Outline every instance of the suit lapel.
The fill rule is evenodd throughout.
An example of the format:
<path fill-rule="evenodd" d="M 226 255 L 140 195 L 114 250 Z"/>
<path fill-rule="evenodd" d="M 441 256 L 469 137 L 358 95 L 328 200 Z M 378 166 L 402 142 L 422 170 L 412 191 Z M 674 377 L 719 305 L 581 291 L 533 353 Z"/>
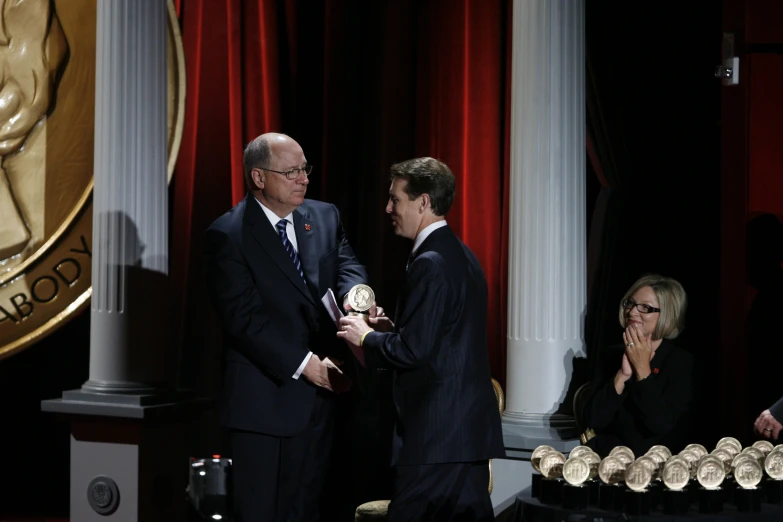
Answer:
<path fill-rule="evenodd" d="M 291 283 L 299 291 L 315 304 L 315 302 L 309 289 L 305 284 L 277 234 L 258 203 L 250 193 L 246 201 L 245 216 L 245 222 L 251 229 L 251 234 L 254 238 Z M 298 231 L 296 240 L 299 240 Z"/>
<path fill-rule="evenodd" d="M 302 207 L 298 207 L 293 214 L 296 237 L 299 249 L 298 252 L 302 269 L 311 291 L 316 299 L 320 299 L 319 292 L 319 261 L 316 249 L 314 223 L 309 213 Z"/>
<path fill-rule="evenodd" d="M 431 250 L 437 239 L 441 235 L 446 233 L 445 231 L 450 229 L 448 225 L 447 225 L 432 232 L 419 246 L 415 253 L 413 252 L 409 255 L 406 268 L 406 274 L 405 278 L 407 279 L 407 273 L 416 258 L 424 252 Z M 394 319 L 395 321 L 399 320 L 400 314 L 399 314 L 404 304 L 401 300 L 405 297 L 401 295 L 398 299 L 395 310 Z M 403 281 L 403 286 L 405 285 L 405 281 Z"/>

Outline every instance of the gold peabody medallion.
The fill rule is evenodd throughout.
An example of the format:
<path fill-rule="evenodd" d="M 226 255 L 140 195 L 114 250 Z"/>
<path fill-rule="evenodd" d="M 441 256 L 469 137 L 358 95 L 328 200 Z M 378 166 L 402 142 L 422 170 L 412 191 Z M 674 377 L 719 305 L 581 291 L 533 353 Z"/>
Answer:
<path fill-rule="evenodd" d="M 49 334 L 87 305 L 91 292 L 92 212 L 94 112 L 96 45 L 96 0 L 26 0 L 0 3 L 0 63 L 3 73 L 0 77 L 0 359 L 7 357 Z M 185 81 L 182 42 L 173 3 L 169 0 L 168 49 L 168 169 L 170 181 L 181 137 L 184 114 Z"/>
<path fill-rule="evenodd" d="M 374 291 L 369 286 L 362 284 L 358 284 L 351 288 L 347 296 L 347 301 L 353 311 L 363 313 L 369 311 L 375 299 Z"/>

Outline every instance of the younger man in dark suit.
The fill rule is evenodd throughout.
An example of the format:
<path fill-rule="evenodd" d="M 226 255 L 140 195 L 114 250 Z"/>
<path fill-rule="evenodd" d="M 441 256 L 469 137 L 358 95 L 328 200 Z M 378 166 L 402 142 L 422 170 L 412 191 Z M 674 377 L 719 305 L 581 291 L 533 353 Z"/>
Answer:
<path fill-rule="evenodd" d="M 448 227 L 445 218 L 454 197 L 456 180 L 446 164 L 431 158 L 418 158 L 391 166 L 392 180 L 386 212 L 390 215 L 396 234 L 414 241 L 394 325 L 386 318 L 371 319 L 375 332 L 357 317 L 343 317 L 338 335 L 363 352 L 368 366 L 389 368 L 394 371 L 393 399 L 397 415 L 393 437 L 392 462 L 394 469 L 393 493 L 388 513 L 390 522 L 443 520 L 482 521 L 494 519 L 488 491 L 489 476 L 488 459 L 505 456 L 498 410 L 491 382 L 486 338 L 487 286 L 483 271 L 474 254 Z"/>

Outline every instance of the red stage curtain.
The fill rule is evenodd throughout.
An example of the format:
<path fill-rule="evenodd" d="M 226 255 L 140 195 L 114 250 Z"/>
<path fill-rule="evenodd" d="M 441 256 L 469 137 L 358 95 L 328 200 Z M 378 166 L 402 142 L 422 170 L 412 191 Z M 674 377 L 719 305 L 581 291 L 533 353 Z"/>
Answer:
<path fill-rule="evenodd" d="M 489 288 L 488 335 L 494 377 L 505 381 L 505 331 L 501 331 L 501 312 L 505 324 L 505 298 L 507 254 L 501 251 L 507 229 L 503 227 L 505 192 L 505 116 L 507 112 L 505 76 L 506 69 L 505 50 L 506 9 L 501 1 L 438 0 L 428 3 L 422 14 L 419 35 L 419 77 L 417 93 L 416 156 L 435 156 L 449 165 L 457 179 L 457 195 L 448 218 L 451 227 L 474 252 L 483 266 Z"/>
<path fill-rule="evenodd" d="M 242 148 L 249 140 L 266 131 L 281 130 L 298 139 L 315 169 L 308 196 L 336 203 L 343 213 L 346 229 L 359 257 L 368 267 L 386 307 L 392 310 L 409 245 L 394 238 L 383 210 L 388 188 L 388 167 L 394 162 L 425 155 L 443 159 L 457 176 L 457 198 L 447 219 L 458 235 L 474 250 L 486 272 L 489 288 L 489 348 L 494 378 L 505 381 L 505 321 L 507 234 L 508 78 L 507 43 L 510 1 L 399 0 L 370 3 L 347 0 L 329 0 L 322 5 L 283 0 L 178 0 L 186 58 L 188 89 L 185 128 L 172 189 L 172 275 L 178 300 L 179 341 L 186 353 L 196 344 L 218 343 L 210 321 L 201 268 L 202 233 L 208 224 L 245 195 L 241 161 Z M 217 347 L 201 346 L 207 352 Z"/>

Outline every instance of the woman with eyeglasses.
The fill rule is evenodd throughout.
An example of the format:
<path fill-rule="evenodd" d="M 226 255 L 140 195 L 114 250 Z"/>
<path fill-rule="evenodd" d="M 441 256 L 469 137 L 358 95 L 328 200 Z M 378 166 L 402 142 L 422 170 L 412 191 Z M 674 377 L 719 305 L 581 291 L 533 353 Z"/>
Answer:
<path fill-rule="evenodd" d="M 621 345 L 606 349 L 602 355 L 597 378 L 593 381 L 591 397 L 586 405 L 585 416 L 592 436 L 586 443 L 602 456 L 606 456 L 615 446 L 622 445 L 631 448 L 637 457 L 643 455 L 652 445 L 663 444 L 673 451 L 679 451 L 688 441 L 688 417 L 693 395 L 692 356 L 673 342 L 683 329 L 686 306 L 686 294 L 680 283 L 673 279 L 657 275 L 645 275 L 636 281 L 626 293 L 619 306 L 619 320 L 623 328 Z"/>

